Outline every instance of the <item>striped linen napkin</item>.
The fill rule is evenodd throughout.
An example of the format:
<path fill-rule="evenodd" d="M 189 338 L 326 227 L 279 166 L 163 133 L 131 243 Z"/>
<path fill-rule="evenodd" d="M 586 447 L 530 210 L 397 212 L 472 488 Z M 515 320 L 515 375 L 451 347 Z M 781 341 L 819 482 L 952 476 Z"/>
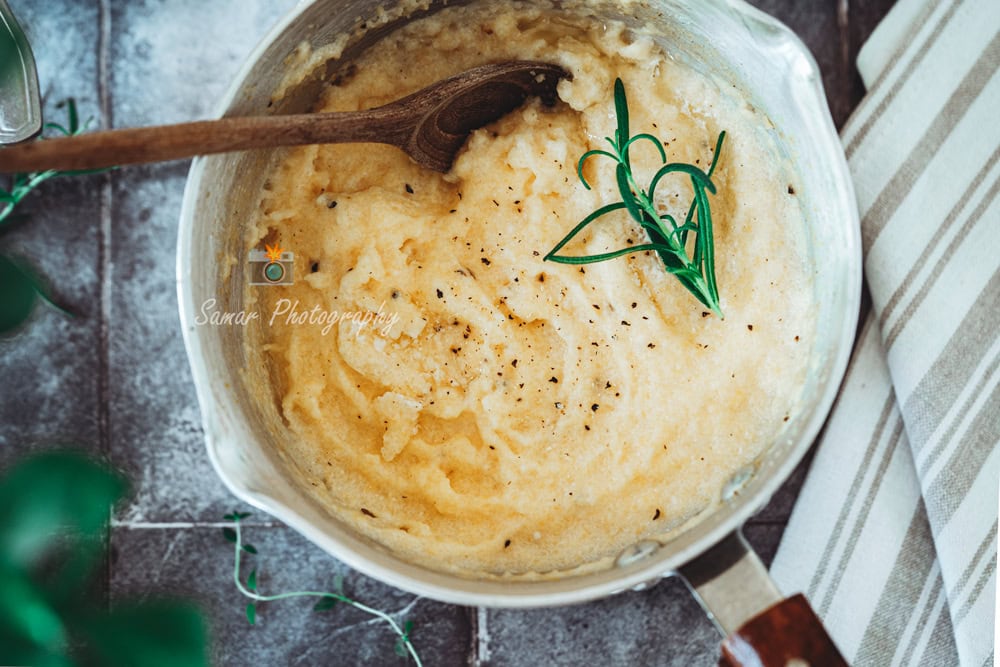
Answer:
<path fill-rule="evenodd" d="M 864 47 L 857 63 L 870 92 L 841 133 L 861 210 L 865 271 L 874 309 L 864 325 L 845 381 L 771 570 L 785 592 L 805 591 L 846 657 L 857 667 L 904 665 L 981 667 L 994 664 L 998 497 L 1000 480 L 1000 186 L 1000 0 L 900 0 Z"/>

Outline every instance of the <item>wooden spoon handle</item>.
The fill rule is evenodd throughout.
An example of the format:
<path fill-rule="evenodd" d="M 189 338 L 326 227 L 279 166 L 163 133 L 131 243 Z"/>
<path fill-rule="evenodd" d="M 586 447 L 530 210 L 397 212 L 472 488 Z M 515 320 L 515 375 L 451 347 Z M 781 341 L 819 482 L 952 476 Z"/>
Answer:
<path fill-rule="evenodd" d="M 390 105 L 376 109 L 354 112 L 244 117 L 236 117 L 163 126 L 109 130 L 31 142 L 0 149 L 0 173 L 33 172 L 49 169 L 68 170 L 94 169 L 121 165 L 180 159 L 194 156 L 250 149 L 318 143 L 373 142 L 401 145 L 413 124 Z"/>

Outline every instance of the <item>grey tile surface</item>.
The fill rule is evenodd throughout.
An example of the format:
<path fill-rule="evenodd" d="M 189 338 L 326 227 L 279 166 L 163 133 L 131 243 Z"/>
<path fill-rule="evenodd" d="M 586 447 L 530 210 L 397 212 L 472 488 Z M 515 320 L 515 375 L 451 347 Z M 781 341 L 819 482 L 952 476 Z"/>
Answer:
<path fill-rule="evenodd" d="M 26 256 L 47 277 L 60 301 L 79 313 L 72 319 L 41 305 L 25 328 L 0 342 L 0 372 L 7 381 L 0 402 L 0 468 L 31 447 L 71 441 L 107 455 L 128 472 L 137 488 L 112 529 L 108 585 L 112 597 L 182 595 L 199 600 L 212 622 L 214 663 L 221 665 L 400 664 L 385 626 L 345 607 L 317 615 L 307 602 L 293 600 L 262 605 L 257 627 L 245 623 L 244 603 L 231 582 L 232 553 L 216 522 L 237 504 L 214 475 L 204 451 L 198 411 L 178 325 L 174 277 L 175 230 L 188 163 L 181 162 L 48 183 L 20 207 L 30 220 L 0 235 L 0 251 Z M 35 47 L 49 119 L 62 119 L 54 103 L 71 95 L 79 100 L 82 117 L 97 116 L 119 127 L 208 117 L 248 53 L 294 0 L 141 0 L 137 1 L 9 0 Z M 414 641 L 428 665 L 714 665 L 719 637 L 679 580 L 669 579 L 644 592 L 631 592 L 582 606 L 532 611 L 467 609 L 418 599 L 352 572 L 289 529 L 255 515 L 247 537 L 261 550 L 255 561 L 265 593 L 330 584 L 334 573 L 346 574 L 348 592 L 379 608 L 404 615 L 415 622 Z M 754 0 L 796 29 L 819 60 L 836 122 L 841 124 L 862 94 L 851 64 L 861 43 L 888 8 L 892 0 L 868 0 L 852 3 Z M 806 473 L 805 462 L 743 531 L 767 564 L 772 559 Z"/>
<path fill-rule="evenodd" d="M 113 600 L 150 596 L 150 592 L 195 599 L 211 617 L 212 655 L 217 665 L 406 665 L 392 650 L 396 634 L 384 622 L 342 604 L 323 612 L 312 612 L 313 599 L 293 599 L 263 603 L 258 608 L 257 625 L 251 626 L 244 617 L 247 600 L 237 590 L 233 582 L 234 546 L 224 540 L 219 527 L 203 526 L 186 530 L 120 527 L 113 533 L 111 592 Z M 415 597 L 353 572 L 286 527 L 246 527 L 246 540 L 257 548 L 260 554 L 243 556 L 243 579 L 256 567 L 259 591 L 265 595 L 301 590 L 329 590 L 337 573 L 344 577 L 344 594 L 390 614 L 399 625 L 410 619 L 414 622 L 412 641 L 426 665 L 464 665 L 471 639 L 470 610 Z"/>
<path fill-rule="evenodd" d="M 130 0 L 126 2 L 110 2 L 110 79 L 114 124 L 120 127 L 180 122 L 211 116 L 235 75 L 253 49 L 284 14 L 296 4 L 295 0 Z"/>
<path fill-rule="evenodd" d="M 71 318 L 39 300 L 26 327 L 0 340 L 0 373 L 9 387 L 0 403 L 0 423 L 14 426 L 0 429 L 0 466 L 5 464 L 26 448 L 43 447 L 51 443 L 75 443 L 95 451 L 100 449 L 99 416 L 99 333 L 101 318 L 99 294 L 101 191 L 106 177 L 97 175 L 79 179 L 53 180 L 46 184 L 43 192 L 29 194 L 16 211 L 19 221 L 0 233 L 0 253 L 23 260 L 45 279 L 58 303 L 76 314 Z M 82 118 L 98 115 L 97 9 L 67 0 L 40 5 L 26 2 L 11 3 L 35 51 L 40 54 L 38 65 L 46 119 L 66 123 L 67 111 L 56 106 L 67 97 L 76 97 Z"/>
<path fill-rule="evenodd" d="M 137 489 L 134 499 L 120 514 L 121 520 L 144 522 L 219 520 L 233 502 L 209 464 L 202 436 L 200 415 L 180 331 L 174 274 L 177 215 L 187 171 L 187 162 L 132 169 L 116 174 L 112 195 L 112 285 L 109 357 L 110 385 L 110 453 L 113 461 L 129 473 Z"/>
<path fill-rule="evenodd" d="M 585 605 L 528 611 L 506 610 L 488 610 L 481 632 L 479 657 L 481 664 L 493 666 L 534 665 L 568 666 L 573 665 L 633 665 L 673 667 L 707 667 L 717 663 L 718 634 L 681 581 L 671 577 L 642 592 L 629 592 Z"/>

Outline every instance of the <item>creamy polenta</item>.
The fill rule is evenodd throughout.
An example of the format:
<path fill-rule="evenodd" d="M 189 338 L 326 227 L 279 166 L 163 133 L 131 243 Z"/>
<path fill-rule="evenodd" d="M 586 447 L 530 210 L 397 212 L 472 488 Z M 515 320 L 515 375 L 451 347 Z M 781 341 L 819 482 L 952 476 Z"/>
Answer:
<path fill-rule="evenodd" d="M 248 287 L 247 301 L 271 313 L 283 298 L 301 312 L 380 313 L 389 327 L 365 326 L 344 316 L 331 328 L 301 320 L 265 322 L 248 341 L 273 371 L 273 393 L 289 432 L 284 452 L 313 496 L 346 524 L 405 558 L 432 568 L 479 576 L 554 572 L 605 561 L 639 540 L 666 534 L 717 502 L 725 482 L 772 443 L 796 406 L 813 338 L 812 270 L 795 183 L 780 157 L 768 120 L 728 85 L 665 53 L 651 39 L 618 25 L 542 8 L 483 3 L 451 8 L 412 22 L 382 40 L 325 90 L 317 110 L 338 111 L 376 107 L 475 65 L 511 59 L 555 61 L 574 75 L 558 84 L 559 102 L 550 109 L 535 101 L 472 135 L 447 176 L 422 169 L 396 148 L 370 144 L 302 147 L 283 153 L 265 187 L 249 247 L 277 244 L 295 254 L 294 285 Z M 648 252 L 581 267 L 544 262 L 543 256 L 585 215 L 618 199 L 612 162 L 588 161 L 589 192 L 576 177 L 576 159 L 614 133 L 613 81 L 621 77 L 628 93 L 633 133 L 650 132 L 662 140 L 669 161 L 708 166 L 720 131 L 728 131 L 711 199 L 723 320 L 709 313 Z M 647 241 L 645 233 L 622 212 L 600 219 L 562 251 L 567 254 L 593 254 Z M 677 174 L 658 189 L 661 208 L 682 220 L 692 197 L 688 179 Z M 636 170 L 646 182 L 660 162 L 653 148 L 639 144 L 633 153 Z"/>

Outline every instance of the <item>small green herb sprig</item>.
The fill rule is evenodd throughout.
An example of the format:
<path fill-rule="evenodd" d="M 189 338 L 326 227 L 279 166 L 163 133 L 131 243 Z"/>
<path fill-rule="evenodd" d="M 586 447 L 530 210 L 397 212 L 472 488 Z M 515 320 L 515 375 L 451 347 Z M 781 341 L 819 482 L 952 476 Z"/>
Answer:
<path fill-rule="evenodd" d="M 600 155 L 616 161 L 616 181 L 622 200 L 599 208 L 581 221 L 543 259 L 566 264 L 583 264 L 603 261 L 638 252 L 657 251 L 667 271 L 672 274 L 703 304 L 723 319 L 715 273 L 714 240 L 708 193 L 716 194 L 716 187 L 712 179 L 721 152 L 726 132 L 720 132 L 708 172 L 688 163 L 668 163 L 662 144 L 655 136 L 645 133 L 630 136 L 627 98 L 621 79 L 615 79 L 614 96 L 617 125 L 614 138 L 606 137 L 611 146 L 611 151 L 596 149 L 588 151 L 578 160 L 577 173 L 582 183 L 589 191 L 590 186 L 583 174 L 584 163 L 591 157 Z M 594 255 L 572 256 L 556 254 L 573 238 L 598 218 L 623 209 L 645 229 L 651 242 Z M 656 189 L 662 178 L 672 173 L 681 173 L 689 175 L 694 195 L 683 224 L 678 224 L 673 215 L 658 213 L 654 202 Z M 643 189 L 636 183 L 629 154 L 632 147 L 645 139 L 657 148 L 663 165 L 654 175 L 647 189 Z M 689 235 L 693 235 L 693 256 L 687 252 Z"/>
<path fill-rule="evenodd" d="M 68 312 L 55 303 L 44 283 L 29 265 L 0 253 L 0 284 L 6 296 L 0 303 L 0 335 L 16 328 L 27 319 L 38 297 L 42 298 L 61 311 Z M 48 170 L 40 172 L 13 174 L 9 190 L 0 187 L 0 232 L 11 226 L 21 217 L 13 215 L 16 206 L 30 193 L 47 180 L 57 177 L 88 174 L 106 171 L 105 169 L 69 171 Z M 51 122 L 45 124 L 43 128 L 67 136 L 76 135 L 83 131 L 90 121 L 81 126 L 75 100 L 68 98 L 56 106 L 67 108 L 67 125 Z"/>
<path fill-rule="evenodd" d="M 314 611 L 323 611 L 331 609 L 340 602 L 380 619 L 390 626 L 397 636 L 394 646 L 394 652 L 401 657 L 411 656 L 418 667 L 422 667 L 422 662 L 411 641 L 412 621 L 407 621 L 401 626 L 388 614 L 359 602 L 345 595 L 343 589 L 343 578 L 338 575 L 334 580 L 334 592 L 318 591 L 299 591 L 273 595 L 263 595 L 258 592 L 256 567 L 248 574 L 245 584 L 241 579 L 240 573 L 242 552 L 257 555 L 257 549 L 252 545 L 243 542 L 240 521 L 251 515 L 247 513 L 235 512 L 224 516 L 226 520 L 233 522 L 233 527 L 223 527 L 223 535 L 226 540 L 234 544 L 235 560 L 233 576 L 237 589 L 246 597 L 252 600 L 246 607 L 246 616 L 251 625 L 256 624 L 256 603 L 274 601 L 298 597 L 310 597 L 321 598 L 313 607 Z"/>
<path fill-rule="evenodd" d="M 38 186 L 47 180 L 57 177 L 77 175 L 82 175 L 107 171 L 107 169 L 101 169 L 62 171 L 52 169 L 40 172 L 13 174 L 10 191 L 0 187 L 0 226 L 5 226 L 13 221 L 12 214 L 16 205 Z M 63 125 L 58 123 L 50 122 L 44 124 L 43 128 L 54 131 L 65 136 L 72 136 L 82 133 L 93 119 L 89 119 L 81 126 L 76 104 L 74 98 L 69 98 L 57 104 L 57 108 L 65 107 L 67 111 L 67 124 Z M 37 140 L 44 140 L 43 136 Z"/>

